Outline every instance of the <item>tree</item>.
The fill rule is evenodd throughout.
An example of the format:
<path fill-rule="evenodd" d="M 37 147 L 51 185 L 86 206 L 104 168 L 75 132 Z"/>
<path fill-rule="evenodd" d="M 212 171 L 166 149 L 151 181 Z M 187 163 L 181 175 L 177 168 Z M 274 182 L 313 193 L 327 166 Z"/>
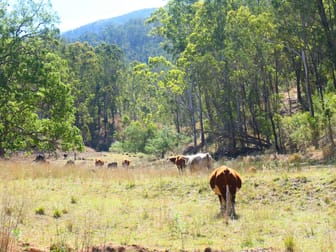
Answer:
<path fill-rule="evenodd" d="M 68 69 L 65 61 L 60 58 L 51 48 L 55 43 L 54 35 L 58 33 L 54 27 L 54 23 L 57 19 L 50 10 L 50 6 L 44 2 L 36 2 L 28 1 L 18 1 L 16 5 L 11 6 L 11 11 L 4 9 L 0 18 L 0 25 L 2 33 L 0 40 L 0 77 L 1 81 L 0 92 L 0 156 L 4 156 L 18 150 L 26 150 L 53 151 L 59 148 L 66 150 L 71 149 L 81 150 L 83 146 L 78 129 L 73 125 L 74 119 L 73 98 L 71 94 L 71 86 L 68 81 Z M 1 7 L 9 8 L 5 2 Z"/>

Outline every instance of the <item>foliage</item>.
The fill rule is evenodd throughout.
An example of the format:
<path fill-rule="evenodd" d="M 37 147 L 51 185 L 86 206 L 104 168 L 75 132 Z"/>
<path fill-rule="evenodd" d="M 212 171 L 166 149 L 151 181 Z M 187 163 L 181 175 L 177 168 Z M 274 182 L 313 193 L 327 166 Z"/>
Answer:
<path fill-rule="evenodd" d="M 208 149 L 209 143 L 216 147 L 216 155 L 228 154 L 234 156 L 252 150 L 271 149 L 279 153 L 295 150 L 303 150 L 312 145 L 316 148 L 328 145 L 332 155 L 335 145 L 334 137 L 336 74 L 335 3 L 331 1 L 271 1 L 259 1 L 253 2 L 244 0 L 220 1 L 170 0 L 164 8 L 157 9 L 144 24 L 142 20 L 131 20 L 124 26 L 110 26 L 95 35 L 87 34 L 81 38 L 81 42 L 67 43 L 61 39 L 55 24 L 59 21 L 47 1 L 24 0 L 8 7 L 8 1 L 2 1 L 0 7 L 0 120 L 0 157 L 19 150 L 27 151 L 82 150 L 83 143 L 100 151 L 106 150 L 118 140 L 125 149 L 133 151 L 154 152 L 159 156 L 174 145 L 166 135 L 189 134 L 196 149 Z M 138 61 L 128 61 L 130 48 L 137 53 L 132 58 L 142 58 Z M 161 54 L 158 41 L 166 51 Z M 128 118 L 128 124 L 123 124 L 124 118 Z M 175 129 L 167 134 L 166 129 Z"/>
<path fill-rule="evenodd" d="M 122 152 L 120 151 L 137 153 L 138 152 L 149 154 L 153 154 L 159 157 L 163 158 L 167 151 L 171 151 L 179 145 L 179 143 L 185 143 L 189 141 L 189 139 L 181 134 L 178 134 L 174 131 L 168 127 L 158 128 L 153 124 L 143 125 L 139 121 L 131 122 L 119 136 L 120 140 L 112 144 L 109 151 Z"/>
<path fill-rule="evenodd" d="M 178 146 L 179 138 L 180 138 L 178 134 L 170 129 L 166 127 L 164 127 L 164 128 L 156 130 L 155 134 L 154 134 L 153 138 L 149 139 L 145 147 L 145 152 L 151 154 L 155 154 L 160 157 L 163 158 L 165 153 L 168 151 L 172 151 L 174 147 Z"/>
<path fill-rule="evenodd" d="M 317 118 L 328 110 L 316 108 L 325 102 L 322 98 L 335 90 L 335 77 L 334 68 L 329 64 L 335 60 L 333 50 L 335 43 L 330 41 L 335 38 L 329 29 L 335 25 L 333 11 L 335 4 L 323 1 L 309 2 L 302 5 L 297 1 L 272 1 L 272 3 L 243 1 L 181 1 L 171 0 L 165 8 L 161 8 L 153 14 L 149 21 L 156 25 L 151 32 L 164 38 L 165 49 L 171 53 L 180 70 L 184 75 L 186 86 L 181 96 L 186 100 L 178 106 L 177 110 L 188 111 L 190 118 L 189 128 L 193 131 L 195 145 L 200 131 L 202 146 L 205 133 L 204 122 L 208 122 L 210 134 L 216 137 L 227 152 L 235 153 L 244 148 L 264 149 L 273 146 L 277 152 L 283 152 L 296 140 L 300 141 L 298 148 L 305 148 L 309 145 L 317 145 L 319 134 L 317 125 L 324 121 Z M 310 117 L 310 131 L 303 133 L 310 137 L 301 136 L 296 129 L 288 132 L 282 129 L 281 116 L 288 105 L 283 103 L 282 95 L 296 88 L 296 97 L 290 98 L 296 100 L 301 110 L 296 118 L 290 119 L 295 124 L 299 123 L 302 130 L 308 119 L 299 118 L 308 110 Z M 326 132 L 330 141 L 333 145 L 333 128 L 330 119 Z M 315 92 L 321 100 L 313 99 Z M 178 117 L 180 121 L 187 119 Z"/>
<path fill-rule="evenodd" d="M 0 76 L 1 80 L 0 93 L 0 157 L 19 150 L 26 150 L 53 151 L 59 148 L 65 150 L 72 149 L 81 150 L 83 145 L 78 130 L 74 125 L 74 119 L 73 98 L 71 94 L 71 87 L 68 76 L 68 69 L 66 63 L 51 47 L 57 43 L 55 36 L 56 32 L 54 24 L 57 20 L 48 3 L 26 0 L 2 5 L 3 14 L 0 18 L 0 25 L 2 32 L 0 39 L 1 46 L 0 55 Z"/>
<path fill-rule="evenodd" d="M 75 116 L 76 120 L 76 126 L 81 129 L 82 136 L 85 144 L 93 147 L 98 150 L 107 150 L 109 145 L 113 140 L 113 136 L 115 132 L 115 116 L 117 112 L 118 101 L 120 96 L 120 86 L 119 81 L 121 77 L 124 66 L 124 56 L 121 50 L 117 46 L 106 44 L 101 44 L 95 48 L 85 43 L 82 44 L 77 42 L 69 45 L 64 44 L 61 49 L 62 55 L 66 58 L 71 70 L 71 76 L 73 84 L 73 94 L 75 98 L 75 107 L 77 108 Z"/>
<path fill-rule="evenodd" d="M 289 137 L 289 143 L 297 145 L 297 149 L 306 149 L 311 143 L 313 139 L 314 135 L 314 128 L 315 122 L 314 118 L 312 118 L 308 112 L 303 112 L 305 113 L 298 113 L 290 117 L 286 117 L 282 119 L 283 125 L 283 130 L 286 131 Z"/>

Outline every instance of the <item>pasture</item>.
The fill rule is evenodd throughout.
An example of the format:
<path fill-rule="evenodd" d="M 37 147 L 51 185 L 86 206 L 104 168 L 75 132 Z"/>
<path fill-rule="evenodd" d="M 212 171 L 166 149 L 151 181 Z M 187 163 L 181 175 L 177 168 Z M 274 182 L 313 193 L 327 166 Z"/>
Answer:
<path fill-rule="evenodd" d="M 134 244 L 146 248 L 150 251 L 202 251 L 209 246 L 212 250 L 237 251 L 266 248 L 270 251 L 336 251 L 336 166 L 282 163 L 267 161 L 250 162 L 242 161 L 231 161 L 224 164 L 239 170 L 243 180 L 242 188 L 236 194 L 236 211 L 239 219 L 232 220 L 219 217 L 219 200 L 209 186 L 209 172 L 204 172 L 179 174 L 177 168 L 168 161 L 152 161 L 144 157 L 133 157 L 130 168 L 121 167 L 110 169 L 106 167 L 95 167 L 93 160 L 76 160 L 75 166 L 65 166 L 65 160 L 56 160 L 46 164 L 37 164 L 30 161 L 0 161 L 0 251 L 21 251 L 26 248 L 38 248 L 43 251 L 87 251 L 94 246 L 118 245 L 123 246 Z M 214 167 L 220 166 L 224 162 L 217 162 Z M 106 155 L 106 159 L 116 159 Z M 249 168 L 253 165 L 253 173 Z"/>

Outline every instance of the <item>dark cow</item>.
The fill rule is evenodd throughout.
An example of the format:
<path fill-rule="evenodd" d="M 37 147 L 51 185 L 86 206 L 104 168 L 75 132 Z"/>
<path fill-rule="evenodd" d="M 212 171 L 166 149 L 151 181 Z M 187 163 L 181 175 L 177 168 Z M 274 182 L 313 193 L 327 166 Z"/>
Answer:
<path fill-rule="evenodd" d="M 234 218 L 236 217 L 235 206 L 235 199 L 237 190 L 241 188 L 242 184 L 242 180 L 239 173 L 233 169 L 226 166 L 222 166 L 217 168 L 211 173 L 210 178 L 210 184 L 211 188 L 219 198 L 220 204 L 221 213 L 225 216 L 225 214 Z"/>
<path fill-rule="evenodd" d="M 36 155 L 35 160 L 34 158 L 34 162 L 42 163 L 46 163 L 47 162 L 45 156 L 46 155 L 39 153 L 41 154 Z"/>
<path fill-rule="evenodd" d="M 116 162 L 110 162 L 112 163 L 108 163 L 107 167 L 109 168 L 113 168 L 118 167 L 118 163 Z"/>
<path fill-rule="evenodd" d="M 66 164 L 64 165 L 67 166 L 74 166 L 75 165 L 75 161 L 73 160 L 67 160 Z"/>

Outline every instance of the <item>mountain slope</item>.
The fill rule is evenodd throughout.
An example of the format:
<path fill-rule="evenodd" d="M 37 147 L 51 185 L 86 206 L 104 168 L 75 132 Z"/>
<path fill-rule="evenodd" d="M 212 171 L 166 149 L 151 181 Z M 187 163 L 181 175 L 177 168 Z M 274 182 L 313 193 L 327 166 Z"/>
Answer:
<path fill-rule="evenodd" d="M 136 60 L 142 62 L 146 62 L 149 56 L 155 56 L 164 54 L 159 45 L 160 43 L 160 39 L 147 35 L 151 27 L 144 24 L 145 20 L 157 9 L 151 8 L 132 12 L 121 16 L 97 21 L 83 26 L 73 30 L 62 33 L 62 36 L 69 44 L 77 41 L 86 42 L 94 46 L 103 42 L 118 45 L 125 52 L 126 58 L 130 61 Z"/>

